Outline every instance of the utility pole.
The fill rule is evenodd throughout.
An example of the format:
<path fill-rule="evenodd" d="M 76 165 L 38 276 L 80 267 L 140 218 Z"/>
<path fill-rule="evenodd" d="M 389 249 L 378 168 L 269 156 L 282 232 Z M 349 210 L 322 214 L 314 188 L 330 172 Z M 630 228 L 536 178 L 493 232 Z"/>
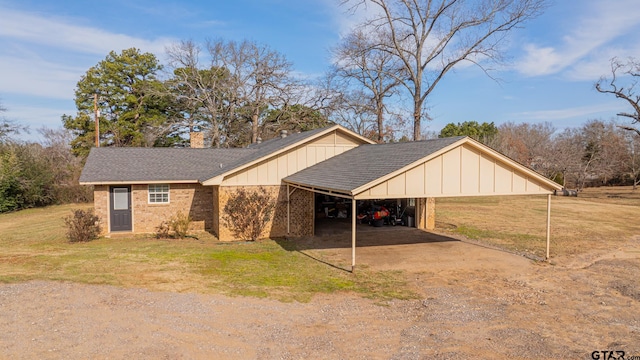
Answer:
<path fill-rule="evenodd" d="M 99 113 L 97 103 L 98 98 L 98 94 L 96 92 L 94 95 L 94 109 L 95 129 L 95 146 L 98 147 L 100 146 L 99 139 Z"/>

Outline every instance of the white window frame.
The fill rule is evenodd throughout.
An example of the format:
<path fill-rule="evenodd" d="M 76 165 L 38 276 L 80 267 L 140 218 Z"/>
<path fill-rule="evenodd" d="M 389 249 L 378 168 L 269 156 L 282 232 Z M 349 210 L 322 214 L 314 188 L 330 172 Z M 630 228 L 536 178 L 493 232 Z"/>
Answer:
<path fill-rule="evenodd" d="M 170 184 L 148 184 L 148 204 L 170 204 Z M 163 198 L 166 193 L 166 200 Z"/>

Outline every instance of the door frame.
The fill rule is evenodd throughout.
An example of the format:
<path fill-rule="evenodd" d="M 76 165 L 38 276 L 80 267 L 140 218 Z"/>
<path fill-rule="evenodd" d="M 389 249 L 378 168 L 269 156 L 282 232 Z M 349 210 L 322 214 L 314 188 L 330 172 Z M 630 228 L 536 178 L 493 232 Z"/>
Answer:
<path fill-rule="evenodd" d="M 132 185 L 109 185 L 108 197 L 109 201 L 108 202 L 109 226 L 109 232 L 133 232 L 133 208 L 132 199 L 133 201 L 132 192 Z M 114 188 L 127 188 L 128 203 L 129 207 L 128 212 L 130 227 L 129 229 L 113 230 L 114 214 L 114 208 L 113 210 L 114 202 Z"/>

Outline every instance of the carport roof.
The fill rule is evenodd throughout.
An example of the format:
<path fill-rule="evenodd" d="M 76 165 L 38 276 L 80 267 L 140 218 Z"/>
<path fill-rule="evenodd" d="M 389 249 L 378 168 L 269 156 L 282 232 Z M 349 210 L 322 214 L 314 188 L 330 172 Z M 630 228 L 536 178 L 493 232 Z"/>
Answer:
<path fill-rule="evenodd" d="M 464 136 L 453 137 L 413 142 L 362 145 L 282 179 L 286 182 L 315 188 L 319 188 L 353 195 L 353 191 L 386 176 L 441 150 L 465 138 Z"/>

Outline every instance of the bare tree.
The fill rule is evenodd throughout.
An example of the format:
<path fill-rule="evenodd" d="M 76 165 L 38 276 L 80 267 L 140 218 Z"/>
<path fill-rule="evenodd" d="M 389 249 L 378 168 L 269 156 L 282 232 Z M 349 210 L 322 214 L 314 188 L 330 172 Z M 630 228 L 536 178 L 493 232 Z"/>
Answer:
<path fill-rule="evenodd" d="M 21 126 L 10 120 L 0 115 L 0 143 L 1 143 L 10 139 L 10 136 L 18 134 L 22 131 L 28 131 L 27 127 Z M 0 114 L 8 110 L 0 104 Z"/>
<path fill-rule="evenodd" d="M 366 93 L 356 90 L 359 100 L 359 104 L 350 104 L 349 108 L 353 109 L 358 106 L 363 106 L 371 109 L 375 114 L 377 135 L 375 139 L 380 143 L 384 142 L 385 134 L 384 116 L 387 111 L 385 104 L 385 99 L 395 94 L 400 81 L 397 75 L 401 69 L 397 59 L 388 52 L 377 49 L 375 45 L 379 42 L 361 29 L 356 29 L 342 40 L 339 46 L 332 50 L 335 58 L 334 63 L 334 69 L 336 76 L 344 80 L 345 87 L 350 87 L 355 81 L 357 88 L 363 88 Z"/>
<path fill-rule="evenodd" d="M 173 69 L 173 77 L 167 82 L 171 91 L 182 105 L 183 113 L 179 116 L 173 118 L 185 123 L 191 131 L 203 123 L 208 124 L 208 129 L 213 147 L 220 147 L 223 141 L 221 137 L 222 120 L 221 118 L 228 104 L 230 77 L 226 68 L 219 66 L 225 63 L 221 58 L 225 55 L 213 46 L 209 47 L 210 62 L 206 65 L 201 65 L 201 47 L 191 41 L 183 41 L 166 49 L 170 64 Z"/>
<path fill-rule="evenodd" d="M 564 188 L 573 187 L 577 187 L 582 182 L 581 177 L 584 174 L 582 164 L 583 154 L 584 148 L 581 135 L 581 130 L 576 128 L 566 128 L 555 137 L 553 146 L 554 154 L 553 160 L 557 165 L 557 170 L 562 176 L 562 184 Z"/>
<path fill-rule="evenodd" d="M 640 123 L 640 94 L 637 93 L 638 80 L 640 79 L 640 60 L 630 57 L 624 62 L 617 58 L 611 58 L 611 78 L 602 77 L 595 85 L 596 90 L 602 93 L 608 94 L 612 94 L 617 98 L 624 100 L 630 105 L 633 111 L 632 113 L 626 112 L 621 112 L 616 115 L 631 119 L 633 125 Z M 626 130 L 633 131 L 640 137 L 640 129 L 635 127 L 629 126 L 619 125 L 619 127 Z"/>
<path fill-rule="evenodd" d="M 553 135 L 556 130 L 550 122 L 535 124 L 529 124 L 527 123 L 517 124 L 509 122 L 500 125 L 498 128 L 498 134 L 490 145 L 515 160 L 535 170 L 548 177 L 553 177 L 558 171 L 557 167 L 554 161 L 553 140 Z"/>
<path fill-rule="evenodd" d="M 624 163 L 625 164 L 625 168 L 632 182 L 633 190 L 636 190 L 640 182 L 640 137 L 630 132 L 626 132 L 624 137 L 627 142 L 628 146 L 628 153 Z"/>
<path fill-rule="evenodd" d="M 555 146 L 556 159 L 561 165 L 565 180 L 580 189 L 590 185 L 601 185 L 605 184 L 614 177 L 620 175 L 624 167 L 625 157 L 628 156 L 627 145 L 621 132 L 616 127 L 615 122 L 604 122 L 600 120 L 590 120 L 580 128 L 567 129 L 556 137 Z"/>
<path fill-rule="evenodd" d="M 255 143 L 260 135 L 260 126 L 266 112 L 271 108 L 286 107 L 290 99 L 290 95 L 294 90 L 295 81 L 291 75 L 292 65 L 283 55 L 267 47 L 253 42 L 245 41 L 239 43 L 218 41 L 210 42 L 208 46 L 210 54 L 225 54 L 220 58 L 221 66 L 229 71 L 233 82 L 231 86 L 236 92 L 237 103 L 239 107 L 235 110 L 237 115 L 247 120 L 250 125 L 250 142 Z"/>
<path fill-rule="evenodd" d="M 527 20 L 540 14 L 545 5 L 545 0 L 353 0 L 343 0 L 343 3 L 351 4 L 354 12 L 361 5 L 372 5 L 377 13 L 363 24 L 363 31 L 379 34 L 381 41 L 375 47 L 392 55 L 402 64 L 403 71 L 397 74 L 401 84 L 408 90 L 413 102 L 413 126 L 414 140 L 421 139 L 421 121 L 425 114 L 425 101 L 446 73 L 465 60 L 477 65 L 487 74 L 491 69 L 484 64 L 502 61 L 502 45 L 507 33 Z"/>

